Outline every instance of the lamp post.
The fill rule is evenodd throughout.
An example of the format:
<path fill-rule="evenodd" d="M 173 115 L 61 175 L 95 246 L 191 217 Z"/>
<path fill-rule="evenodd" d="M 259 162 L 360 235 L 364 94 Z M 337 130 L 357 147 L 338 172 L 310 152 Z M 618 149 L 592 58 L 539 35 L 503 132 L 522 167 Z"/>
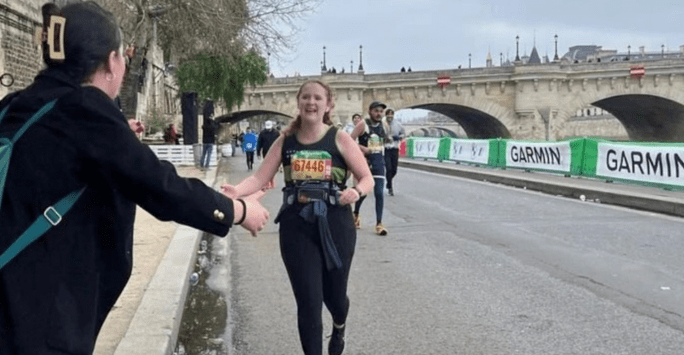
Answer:
<path fill-rule="evenodd" d="M 516 56 L 515 61 L 518 62 L 520 61 L 519 52 L 519 36 L 516 36 Z"/>
<path fill-rule="evenodd" d="M 554 35 L 555 43 L 555 50 L 554 61 L 558 61 L 559 60 L 557 47 L 558 35 L 556 35 L 558 34 Z"/>
<path fill-rule="evenodd" d="M 628 49 L 627 60 L 630 60 L 631 49 L 631 45 L 628 45 Z"/>
<path fill-rule="evenodd" d="M 469 69 L 471 69 L 471 53 L 469 53 Z"/>
<path fill-rule="evenodd" d="M 324 72 L 327 71 L 326 62 L 326 54 L 325 52 L 326 48 L 327 47 L 323 46 L 323 60 L 322 69 L 320 69 Z"/>
<path fill-rule="evenodd" d="M 661 47 L 661 57 L 664 58 L 664 44 L 662 44 Z"/>
<path fill-rule="evenodd" d="M 362 63 L 362 45 L 359 46 L 360 50 L 360 58 L 358 71 L 360 72 L 364 71 Z"/>
<path fill-rule="evenodd" d="M 353 60 L 351 60 L 350 63 L 350 73 L 353 73 Z"/>
<path fill-rule="evenodd" d="M 500 66 L 503 66 L 502 52 L 500 52 Z"/>
<path fill-rule="evenodd" d="M 270 56 L 271 54 L 269 50 L 267 53 L 267 64 L 268 72 L 269 76 L 271 74 L 270 65 Z"/>

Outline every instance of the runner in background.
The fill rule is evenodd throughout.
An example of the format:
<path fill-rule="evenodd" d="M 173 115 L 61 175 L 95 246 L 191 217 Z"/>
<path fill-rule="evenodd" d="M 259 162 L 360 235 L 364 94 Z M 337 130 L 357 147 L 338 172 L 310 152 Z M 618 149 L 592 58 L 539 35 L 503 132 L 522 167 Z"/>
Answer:
<path fill-rule="evenodd" d="M 247 128 L 247 129 L 244 135 L 242 144 L 242 148 L 246 155 L 246 159 L 248 171 L 253 169 L 254 155 L 256 150 L 257 140 L 257 136 L 251 128 Z"/>
<path fill-rule="evenodd" d="M 394 197 L 393 183 L 393 179 L 396 175 L 398 166 L 399 148 L 400 142 L 405 136 L 405 131 L 402 125 L 398 121 L 394 120 L 394 109 L 388 108 L 385 112 L 385 120 L 389 128 L 389 140 L 385 142 L 385 154 L 386 174 L 388 194 Z"/>
<path fill-rule="evenodd" d="M 378 101 L 373 101 L 369 106 L 369 114 L 370 118 L 362 121 L 355 128 L 351 135 L 353 139 L 358 138 L 359 145 L 362 151 L 366 156 L 375 183 L 374 188 L 376 218 L 375 233 L 382 236 L 387 235 L 388 231 L 382 223 L 384 200 L 383 194 L 385 175 L 384 142 L 388 140 L 389 127 L 382 120 L 382 118 L 386 105 Z M 354 209 L 355 223 L 359 229 L 361 224 L 359 214 L 361 205 L 365 199 L 363 196 L 356 204 Z"/>

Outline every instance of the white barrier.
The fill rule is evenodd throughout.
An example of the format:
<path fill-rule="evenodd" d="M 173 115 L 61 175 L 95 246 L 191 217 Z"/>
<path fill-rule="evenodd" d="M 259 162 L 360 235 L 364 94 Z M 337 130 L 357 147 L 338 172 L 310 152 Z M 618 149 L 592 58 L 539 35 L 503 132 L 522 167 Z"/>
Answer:
<path fill-rule="evenodd" d="M 149 145 L 150 149 L 155 153 L 160 160 L 166 160 L 175 165 L 182 166 L 196 165 L 195 161 L 199 162 L 201 155 L 203 144 L 196 144 L 194 145 Z M 217 150 L 218 145 L 214 145 L 214 148 L 212 152 L 209 165 L 212 166 L 217 166 L 220 152 L 218 148 Z M 197 152 L 197 159 L 195 159 L 195 152 Z"/>

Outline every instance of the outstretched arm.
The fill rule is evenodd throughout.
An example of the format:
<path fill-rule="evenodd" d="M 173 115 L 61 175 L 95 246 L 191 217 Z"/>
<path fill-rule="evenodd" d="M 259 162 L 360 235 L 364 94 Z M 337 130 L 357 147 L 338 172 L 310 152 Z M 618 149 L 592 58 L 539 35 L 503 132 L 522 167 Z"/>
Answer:
<path fill-rule="evenodd" d="M 340 203 L 344 205 L 354 203 L 363 195 L 365 195 L 372 191 L 374 186 L 374 181 L 368 166 L 366 159 L 361 151 L 360 146 L 346 132 L 338 131 L 336 138 L 336 143 L 354 177 L 357 182 L 356 186 L 348 188 L 340 193 Z"/>
<path fill-rule="evenodd" d="M 227 184 L 221 186 L 222 191 L 229 197 L 234 199 L 251 195 L 265 188 L 272 180 L 277 172 L 281 162 L 281 155 L 284 137 L 282 134 L 269 150 L 262 163 L 256 173 L 246 178 L 238 184 L 234 186 Z"/>

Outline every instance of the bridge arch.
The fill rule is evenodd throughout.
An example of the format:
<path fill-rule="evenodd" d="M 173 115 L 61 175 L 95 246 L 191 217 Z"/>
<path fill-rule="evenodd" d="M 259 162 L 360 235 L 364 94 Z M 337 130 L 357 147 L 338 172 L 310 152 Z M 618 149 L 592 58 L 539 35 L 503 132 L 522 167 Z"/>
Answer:
<path fill-rule="evenodd" d="M 420 128 L 414 129 L 409 132 L 406 132 L 407 136 L 428 137 L 444 137 L 459 138 L 457 134 L 452 130 L 442 127 L 422 127 Z"/>
<path fill-rule="evenodd" d="M 268 110 L 246 110 L 244 111 L 238 111 L 219 116 L 214 119 L 219 123 L 236 123 L 241 121 L 255 116 L 266 115 L 284 116 L 290 118 L 294 118 L 287 114 L 280 112 Z"/>
<path fill-rule="evenodd" d="M 608 112 L 616 118 L 625 129 L 630 141 L 675 142 L 682 142 L 684 135 L 684 94 L 678 92 L 672 96 L 672 90 L 666 89 L 660 90 L 656 87 L 646 93 L 638 88 L 626 88 L 605 92 L 595 92 L 582 95 L 573 104 L 567 104 L 568 114 L 583 108 L 590 104 Z"/>
<path fill-rule="evenodd" d="M 514 124 L 515 113 L 491 100 L 473 98 L 469 99 L 465 99 L 461 97 L 449 100 L 429 99 L 414 99 L 405 97 L 402 99 L 392 99 L 385 102 L 391 107 L 395 107 L 399 110 L 404 109 L 422 109 L 436 112 L 450 118 L 460 125 L 466 133 L 467 137 L 476 139 L 499 138 L 509 138 L 512 136 L 508 126 Z"/>
<path fill-rule="evenodd" d="M 684 105 L 666 98 L 652 95 L 619 95 L 597 101 L 592 104 L 609 112 L 619 120 L 625 128 L 631 141 L 648 141 L 671 142 L 681 141 L 684 136 Z"/>

